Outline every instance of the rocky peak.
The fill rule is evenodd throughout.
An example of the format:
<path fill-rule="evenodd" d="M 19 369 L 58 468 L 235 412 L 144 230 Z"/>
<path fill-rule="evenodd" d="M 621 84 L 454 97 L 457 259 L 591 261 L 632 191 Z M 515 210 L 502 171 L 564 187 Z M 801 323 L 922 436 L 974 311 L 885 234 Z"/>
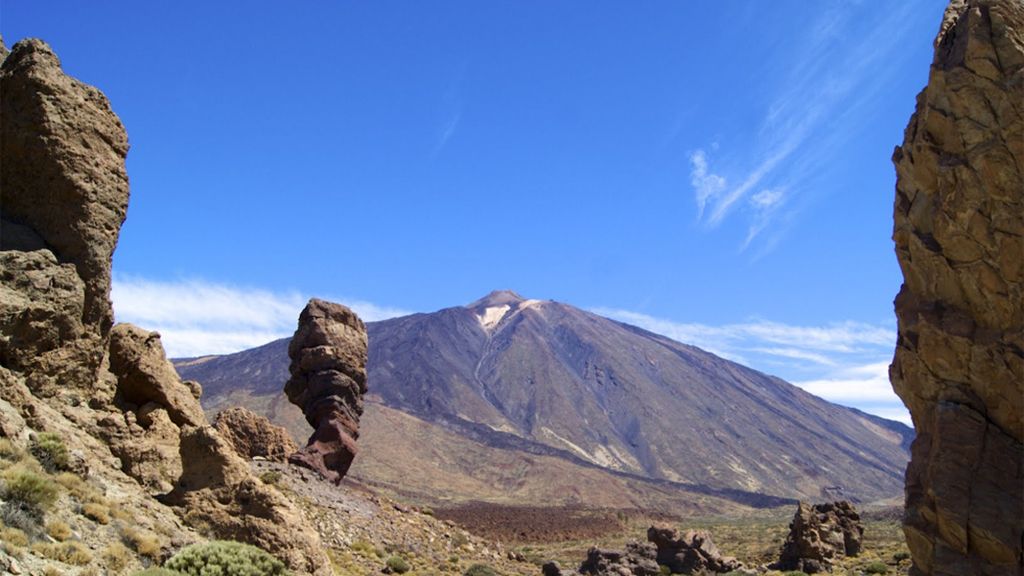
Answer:
<path fill-rule="evenodd" d="M 472 310 L 477 310 L 495 307 L 505 306 L 514 307 L 526 300 L 515 292 L 511 290 L 494 290 L 485 296 L 465 306 Z"/>
<path fill-rule="evenodd" d="M 899 338 L 890 374 L 893 386 L 911 412 L 917 432 L 906 477 L 906 512 L 904 528 L 914 563 L 913 574 L 1020 574 L 1024 528 L 1024 329 L 1024 59 L 1024 5 L 1018 0 L 954 0 L 947 9 L 938 35 L 927 87 L 920 93 L 902 143 L 893 154 L 897 175 L 893 239 L 905 281 L 895 302 Z"/>

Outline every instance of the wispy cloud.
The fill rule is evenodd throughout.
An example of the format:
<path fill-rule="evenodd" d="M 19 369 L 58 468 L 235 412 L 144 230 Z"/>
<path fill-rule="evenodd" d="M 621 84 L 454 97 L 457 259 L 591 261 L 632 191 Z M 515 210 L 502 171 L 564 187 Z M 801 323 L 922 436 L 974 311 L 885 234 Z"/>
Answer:
<path fill-rule="evenodd" d="M 774 226 L 791 221 L 795 206 L 788 201 L 794 194 L 806 193 L 812 176 L 819 173 L 853 135 L 857 126 L 836 126 L 852 119 L 850 110 L 859 110 L 878 95 L 887 84 L 888 66 L 881 66 L 882 62 L 900 57 L 905 18 L 916 8 L 914 0 L 890 10 L 865 14 L 871 7 L 864 5 L 838 5 L 823 11 L 816 21 L 791 42 L 795 58 L 770 60 L 769 76 L 778 79 L 776 91 L 766 90 L 761 106 L 764 112 L 760 125 L 751 136 L 743 135 L 744 146 L 718 152 L 730 169 L 723 169 L 709 157 L 704 147 L 690 153 L 691 179 L 698 221 L 714 229 L 739 211 L 745 215 L 747 232 L 739 248 L 743 252 Z M 865 17 L 877 19 L 868 34 L 852 33 L 855 25 L 862 24 Z"/>
<path fill-rule="evenodd" d="M 310 297 L 295 291 L 276 292 L 255 288 L 218 283 L 197 279 L 170 281 L 155 281 L 136 277 L 116 275 L 113 282 L 112 297 L 117 322 L 129 322 L 160 333 L 169 357 L 181 357 L 228 353 L 260 345 L 294 333 L 298 315 Z M 369 302 L 328 295 L 317 295 L 325 299 L 345 304 L 354 310 L 365 321 L 373 321 L 408 314 L 405 310 L 381 306 Z"/>
<path fill-rule="evenodd" d="M 894 326 L 849 321 L 832 323 L 822 326 L 798 326 L 758 319 L 747 322 L 719 325 L 677 322 L 626 310 L 596 307 L 592 312 L 646 329 L 684 343 L 693 345 L 723 357 L 781 377 L 814 394 L 830 401 L 858 408 L 866 412 L 910 424 L 909 414 L 891 388 L 887 372 L 896 339 Z"/>
<path fill-rule="evenodd" d="M 440 131 L 434 147 L 431 152 L 431 158 L 436 158 L 444 148 L 455 132 L 461 119 L 461 109 L 455 112 L 445 123 Z"/>

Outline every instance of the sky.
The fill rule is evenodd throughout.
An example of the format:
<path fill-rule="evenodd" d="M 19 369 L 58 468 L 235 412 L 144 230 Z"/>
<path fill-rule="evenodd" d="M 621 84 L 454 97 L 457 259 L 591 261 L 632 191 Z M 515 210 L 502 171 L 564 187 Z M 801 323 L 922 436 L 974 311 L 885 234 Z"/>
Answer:
<path fill-rule="evenodd" d="M 885 374 L 895 345 L 894 297 L 902 281 L 890 237 L 895 175 L 890 159 L 926 80 L 944 1 L 920 0 L 880 3 L 829 0 L 760 2 L 660 1 L 261 2 L 0 0 L 0 30 L 7 44 L 28 36 L 49 41 L 69 74 L 103 89 L 129 132 L 131 201 L 114 260 L 114 302 L 116 319 L 159 330 L 171 357 L 241 350 L 292 333 L 300 309 L 311 295 L 348 303 L 368 321 L 469 303 L 495 289 L 514 289 L 525 297 L 562 301 L 684 341 L 793 382 L 827 399 L 910 423 Z"/>

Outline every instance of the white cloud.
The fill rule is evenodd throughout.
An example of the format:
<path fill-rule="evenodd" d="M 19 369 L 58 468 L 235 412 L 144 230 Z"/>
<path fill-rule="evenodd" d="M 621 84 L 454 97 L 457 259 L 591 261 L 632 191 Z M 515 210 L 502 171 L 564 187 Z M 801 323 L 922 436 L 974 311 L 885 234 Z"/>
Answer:
<path fill-rule="evenodd" d="M 117 321 L 132 323 L 147 329 L 159 331 L 169 357 L 183 357 L 234 352 L 260 345 L 294 333 L 299 313 L 310 298 L 295 291 L 278 292 L 199 280 L 157 281 L 115 274 L 111 296 Z M 365 321 L 373 321 L 408 314 L 404 310 L 379 306 L 369 302 L 321 295 L 324 299 L 347 304 Z"/>
<path fill-rule="evenodd" d="M 693 345 L 723 357 L 769 373 L 773 373 L 810 392 L 829 401 L 857 408 L 869 413 L 910 424 L 909 415 L 891 388 L 888 377 L 888 366 L 892 357 L 896 336 L 894 327 L 850 321 L 832 323 L 822 326 L 798 326 L 758 319 L 747 322 L 721 325 L 676 322 L 626 310 L 596 307 L 592 312 L 646 329 L 684 343 Z"/>
<path fill-rule="evenodd" d="M 864 14 L 867 8 L 847 5 L 824 8 L 814 23 L 792 39 L 794 59 L 779 58 L 767 60 L 766 76 L 778 79 L 777 90 L 765 92 L 761 105 L 764 112 L 759 128 L 751 135 L 740 135 L 744 146 L 728 150 L 728 165 L 739 168 L 727 171 L 715 170 L 701 149 L 691 155 L 691 183 L 694 193 L 698 220 L 713 228 L 720 225 L 749 199 L 747 232 L 739 249 L 744 252 L 760 236 L 793 220 L 794 208 L 784 211 L 779 209 L 789 198 L 814 187 L 809 181 L 824 171 L 848 138 L 854 137 L 855 125 L 837 128 L 837 123 L 851 121 L 853 110 L 860 110 L 887 87 L 888 77 L 896 68 L 890 63 L 904 57 L 900 42 L 906 30 L 905 19 L 918 8 L 914 0 L 882 13 Z M 862 24 L 865 18 L 876 19 L 869 35 L 849 33 L 851 29 Z M 775 234 L 759 245 L 762 252 L 770 250 L 780 235 Z"/>

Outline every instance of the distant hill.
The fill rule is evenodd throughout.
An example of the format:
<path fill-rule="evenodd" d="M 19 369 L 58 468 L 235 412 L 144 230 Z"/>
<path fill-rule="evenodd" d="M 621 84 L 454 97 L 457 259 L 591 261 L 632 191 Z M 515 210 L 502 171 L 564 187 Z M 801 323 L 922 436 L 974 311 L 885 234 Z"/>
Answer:
<path fill-rule="evenodd" d="M 912 430 L 904 425 L 826 402 L 792 385 L 685 344 L 557 302 L 523 299 L 514 293 L 500 290 L 468 305 L 368 324 L 370 347 L 368 371 L 371 396 L 353 474 L 367 482 L 426 497 L 501 499 L 516 488 L 495 483 L 523 482 L 522 500 L 541 500 L 568 493 L 552 478 L 546 486 L 527 487 L 530 478 L 518 478 L 541 458 L 577 482 L 583 470 L 623 489 L 617 498 L 632 506 L 663 505 L 668 487 L 746 504 L 759 502 L 755 494 L 816 500 L 844 496 L 866 502 L 900 496 Z M 205 408 L 212 411 L 233 403 L 246 405 L 289 427 L 301 440 L 309 429 L 279 392 L 287 378 L 287 338 L 241 353 L 174 361 L 181 376 L 203 383 Z M 563 500 L 584 503 L 614 489 L 577 487 L 578 495 Z M 408 472 L 436 468 L 436 462 L 448 462 L 430 478 Z M 491 475 L 499 471 L 491 483 L 473 480 Z M 509 466 L 525 468 L 502 476 Z"/>

